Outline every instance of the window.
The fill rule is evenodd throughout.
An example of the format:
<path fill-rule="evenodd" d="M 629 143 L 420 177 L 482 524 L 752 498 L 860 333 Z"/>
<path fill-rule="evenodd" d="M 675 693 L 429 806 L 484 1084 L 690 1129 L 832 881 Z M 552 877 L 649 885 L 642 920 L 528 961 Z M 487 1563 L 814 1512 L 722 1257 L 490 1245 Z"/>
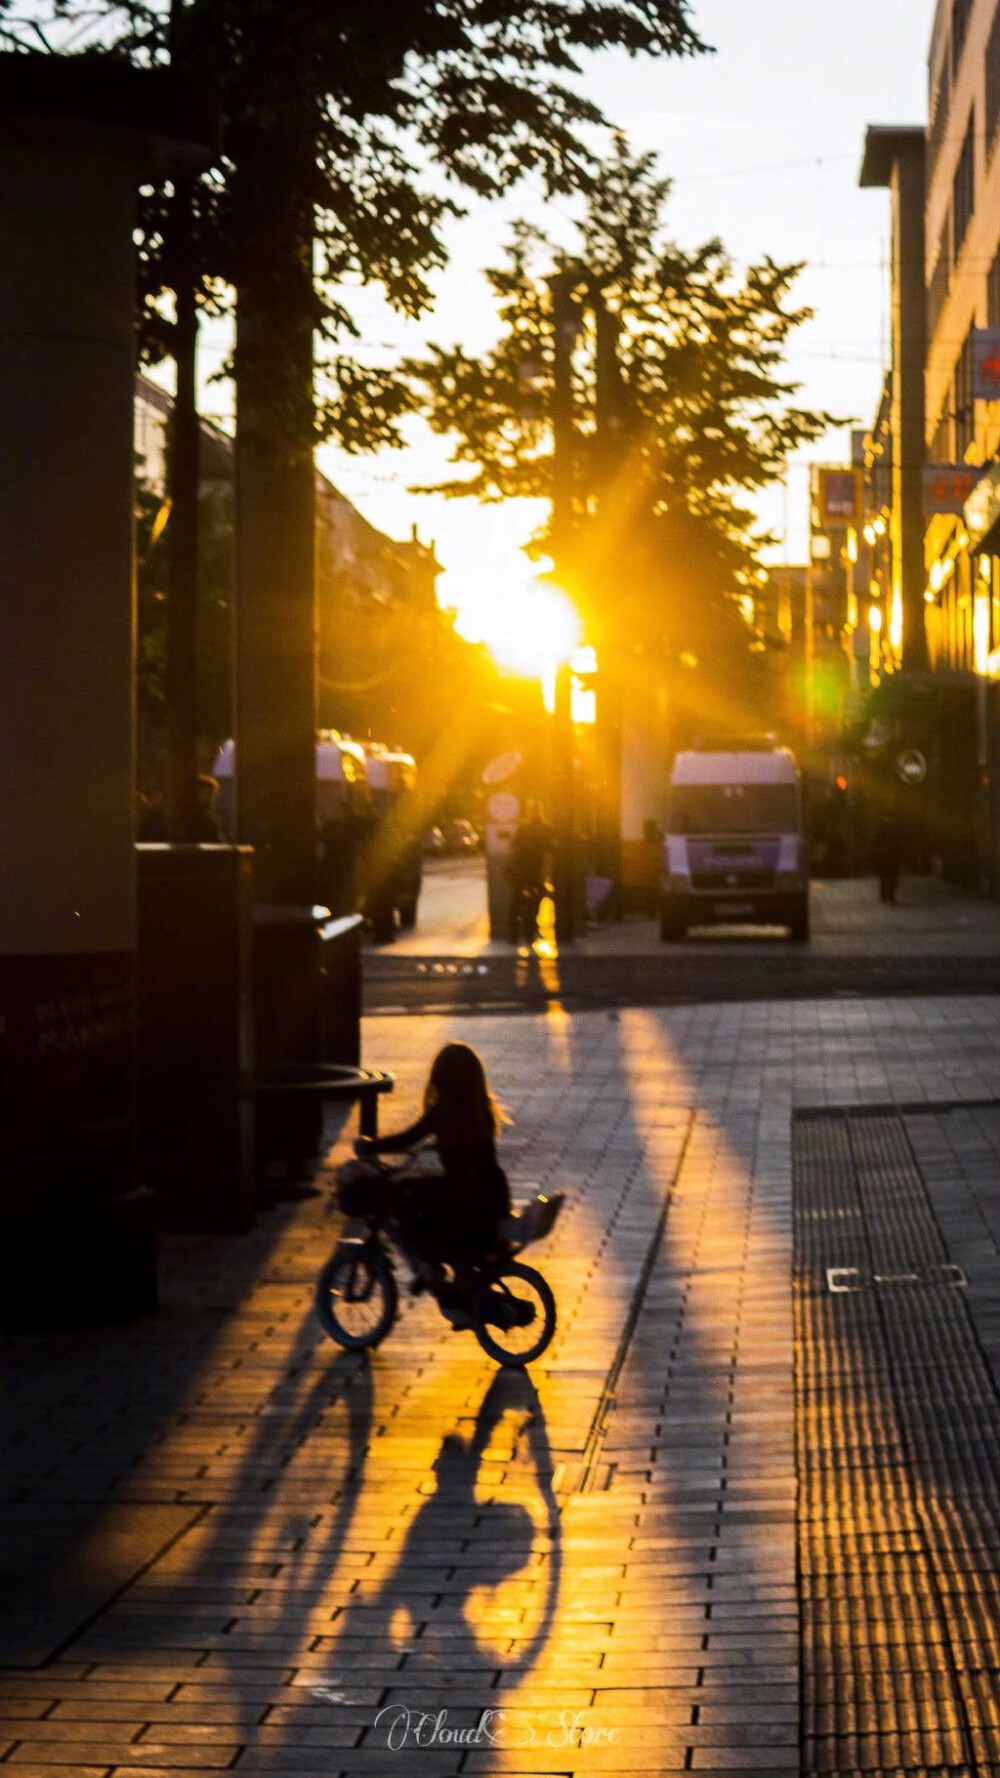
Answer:
<path fill-rule="evenodd" d="M 946 54 L 941 65 L 938 79 L 930 100 L 929 159 L 929 173 L 933 173 L 941 148 L 949 115 L 951 91 L 950 62 Z"/>
<path fill-rule="evenodd" d="M 675 786 L 670 790 L 668 832 L 689 836 L 797 833 L 800 829 L 799 789 L 793 784 L 759 783 Z"/>
<path fill-rule="evenodd" d="M 985 97 L 986 111 L 986 139 L 988 150 L 993 146 L 1000 123 L 1000 5 L 998 5 L 989 36 L 986 53 Z"/>
<path fill-rule="evenodd" d="M 956 460 L 960 462 L 965 460 L 966 452 L 975 439 L 975 405 L 973 397 L 973 351 L 972 330 L 969 331 L 956 368 L 954 409 Z"/>
<path fill-rule="evenodd" d="M 990 267 L 987 277 L 987 325 L 991 327 L 1000 327 L 1000 250 L 998 250 Z"/>
<path fill-rule="evenodd" d="M 953 233 L 952 250 L 953 264 L 959 258 L 975 205 L 975 168 L 974 109 L 970 115 L 953 183 L 952 215 Z"/>
<path fill-rule="evenodd" d="M 940 416 L 934 433 L 931 451 L 931 461 L 936 464 L 949 464 L 952 460 L 951 407 L 953 403 L 950 395 L 945 409 Z"/>
<path fill-rule="evenodd" d="M 970 19 L 975 0 L 954 0 L 951 25 L 951 68 L 953 80 L 957 75 Z"/>

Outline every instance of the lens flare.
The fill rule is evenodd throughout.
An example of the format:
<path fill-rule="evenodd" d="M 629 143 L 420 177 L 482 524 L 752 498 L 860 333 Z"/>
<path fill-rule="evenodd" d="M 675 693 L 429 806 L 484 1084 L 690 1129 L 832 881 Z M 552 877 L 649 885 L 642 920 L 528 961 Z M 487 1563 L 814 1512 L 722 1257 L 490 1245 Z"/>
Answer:
<path fill-rule="evenodd" d="M 456 631 L 469 642 L 484 642 L 500 667 L 527 678 L 544 679 L 572 654 L 581 639 L 581 621 L 570 599 L 561 589 L 537 577 L 523 557 L 514 558 L 508 567 L 493 566 L 476 576 L 451 570 L 443 579 L 440 597 L 443 605 L 457 610 Z"/>

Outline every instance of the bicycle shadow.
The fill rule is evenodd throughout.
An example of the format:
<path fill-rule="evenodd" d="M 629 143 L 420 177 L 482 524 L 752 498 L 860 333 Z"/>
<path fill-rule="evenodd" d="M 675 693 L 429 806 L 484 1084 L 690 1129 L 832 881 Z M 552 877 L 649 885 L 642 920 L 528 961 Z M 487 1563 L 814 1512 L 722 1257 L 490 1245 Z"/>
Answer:
<path fill-rule="evenodd" d="M 486 1746 L 515 1732 L 501 1722 L 518 1684 L 531 1672 L 550 1638 L 558 1605 L 561 1568 L 558 1509 L 552 1484 L 553 1462 L 541 1402 L 526 1372 L 500 1371 L 492 1381 L 480 1405 L 471 1436 L 448 1432 L 433 1465 L 435 1488 L 415 1513 L 391 1570 L 358 1603 L 347 1607 L 331 1662 L 361 1649 L 380 1667 L 395 1669 L 394 1680 L 361 1745 L 391 1749 L 423 1747 L 433 1718 L 434 1746 L 447 1745 L 449 1732 L 439 1716 L 443 1687 L 454 1726 L 471 1727 L 492 1712 L 494 1727 L 482 1737 Z M 499 1481 L 491 1487 L 493 1464 L 504 1467 Z M 503 1445 L 494 1447 L 503 1427 Z"/>

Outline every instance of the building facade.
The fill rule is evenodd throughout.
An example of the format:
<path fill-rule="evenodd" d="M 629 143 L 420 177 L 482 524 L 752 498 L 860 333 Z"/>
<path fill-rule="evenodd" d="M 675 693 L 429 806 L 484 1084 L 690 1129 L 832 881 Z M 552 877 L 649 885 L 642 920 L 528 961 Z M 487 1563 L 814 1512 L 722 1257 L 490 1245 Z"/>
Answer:
<path fill-rule="evenodd" d="M 931 867 L 987 893 L 1000 894 L 1000 474 L 995 463 L 1000 453 L 1000 0 L 938 0 L 929 47 L 928 129 L 869 130 L 861 183 L 890 188 L 893 207 L 893 363 L 887 394 L 866 444 L 866 535 L 871 535 L 872 605 L 884 610 L 893 644 L 880 676 L 891 675 L 872 733 L 885 736 L 901 773 L 912 772 L 914 808 L 924 799 L 926 853 Z M 902 564 L 900 543 L 907 525 L 923 539 L 919 563 Z M 907 240 L 922 253 L 922 292 L 898 244 Z M 888 549 L 873 533 L 878 519 L 888 526 Z M 909 426 L 900 426 L 901 396 Z M 911 178 L 900 176 L 905 158 Z"/>
<path fill-rule="evenodd" d="M 318 469 L 316 473 L 316 568 L 318 619 L 318 723 L 418 748 L 430 725 L 415 693 L 450 635 L 450 619 L 437 607 L 436 582 L 440 569 L 433 548 L 415 535 L 398 541 L 376 529 Z M 139 679 L 140 757 L 144 787 L 158 789 L 164 740 L 163 634 L 166 602 L 166 543 L 169 527 L 167 459 L 171 396 L 142 374 L 135 381 L 134 432 L 139 532 Z M 204 418 L 200 425 L 199 701 L 203 722 L 203 750 L 207 761 L 232 728 L 233 630 L 233 439 Z"/>
<path fill-rule="evenodd" d="M 977 399 L 974 357 L 976 329 L 1000 328 L 1000 5 L 997 0 L 938 0 L 929 61 L 929 116 L 926 200 L 928 335 L 926 362 L 927 455 L 929 464 L 982 467 L 991 462 L 1000 446 L 1000 404 Z M 926 535 L 928 649 L 932 666 L 993 678 L 989 656 L 1000 648 L 1000 578 L 989 523 L 989 497 L 974 502 L 975 525 L 967 524 L 964 501 L 960 513 L 929 513 Z"/>

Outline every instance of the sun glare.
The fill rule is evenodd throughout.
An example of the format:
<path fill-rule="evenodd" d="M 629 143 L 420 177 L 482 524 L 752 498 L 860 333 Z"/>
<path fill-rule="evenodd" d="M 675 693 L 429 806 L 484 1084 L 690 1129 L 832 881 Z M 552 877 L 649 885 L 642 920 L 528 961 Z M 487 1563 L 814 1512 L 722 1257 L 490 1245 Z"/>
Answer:
<path fill-rule="evenodd" d="M 495 563 L 478 575 L 465 570 L 450 570 L 443 576 L 439 595 L 442 605 L 457 610 L 456 631 L 468 641 L 485 643 L 499 666 L 527 678 L 550 678 L 559 663 L 566 660 L 581 641 L 580 618 L 567 594 L 542 579 L 519 551 L 501 566 Z"/>

